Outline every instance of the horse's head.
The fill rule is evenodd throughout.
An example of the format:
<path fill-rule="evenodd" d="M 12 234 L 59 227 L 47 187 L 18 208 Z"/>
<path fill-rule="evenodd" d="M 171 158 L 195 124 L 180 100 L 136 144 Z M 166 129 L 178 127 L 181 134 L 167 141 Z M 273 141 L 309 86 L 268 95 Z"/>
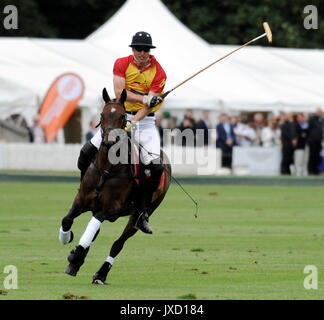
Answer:
<path fill-rule="evenodd" d="M 106 89 L 104 87 L 102 95 L 105 102 L 105 105 L 102 111 L 101 115 L 100 124 L 102 131 L 102 143 L 108 147 L 116 142 L 116 138 L 119 134 L 117 129 L 123 129 L 126 125 L 126 110 L 124 106 L 124 102 L 126 101 L 127 95 L 126 90 L 123 91 L 119 100 L 118 101 L 115 99 L 111 100 L 108 94 Z"/>

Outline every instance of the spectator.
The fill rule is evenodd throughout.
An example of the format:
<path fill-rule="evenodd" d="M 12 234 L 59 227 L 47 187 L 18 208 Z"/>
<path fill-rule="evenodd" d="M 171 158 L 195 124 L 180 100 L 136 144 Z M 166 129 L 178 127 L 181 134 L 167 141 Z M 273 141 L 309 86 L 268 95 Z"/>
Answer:
<path fill-rule="evenodd" d="M 240 116 L 231 116 L 229 120 L 231 124 L 232 124 L 234 129 L 235 129 L 239 122 L 240 122 L 241 118 Z"/>
<path fill-rule="evenodd" d="M 323 113 L 321 108 L 317 108 L 315 113 L 309 120 L 309 124 L 307 142 L 309 149 L 308 172 L 308 173 L 312 175 L 319 175 L 320 155 L 322 146 L 323 128 L 323 116 L 322 118 Z"/>
<path fill-rule="evenodd" d="M 193 115 L 193 111 L 192 109 L 188 109 L 185 114 L 184 117 L 183 121 L 185 120 L 189 120 L 191 123 L 191 125 L 194 129 L 196 121 L 195 120 Z"/>
<path fill-rule="evenodd" d="M 166 132 L 164 129 L 170 129 L 172 128 L 171 117 L 170 113 L 168 111 L 164 111 L 164 112 L 158 115 L 156 119 L 156 125 L 158 129 L 160 136 L 161 140 L 160 138 L 161 147 L 166 146 L 169 138 L 170 138 L 169 133 L 169 131 Z"/>
<path fill-rule="evenodd" d="M 294 154 L 294 162 L 297 176 L 306 176 L 307 174 L 307 167 L 308 153 L 306 147 L 306 143 L 308 131 L 308 115 L 306 114 L 298 114 L 296 120 L 297 145 Z"/>
<path fill-rule="evenodd" d="M 252 124 L 253 123 L 249 122 L 247 115 L 243 115 L 241 118 L 241 122 L 238 122 L 234 130 L 235 135 L 237 144 L 240 146 L 245 147 L 251 146 L 253 142 L 256 138 L 256 134 Z"/>
<path fill-rule="evenodd" d="M 89 130 L 86 134 L 85 139 L 86 137 L 86 141 L 88 141 L 92 139 L 92 138 L 96 133 L 98 129 L 96 127 L 97 124 L 95 120 L 92 120 L 89 124 L 90 129 Z"/>
<path fill-rule="evenodd" d="M 257 113 L 255 114 L 254 115 L 254 127 L 256 135 L 256 137 L 254 140 L 254 145 L 259 146 L 263 145 L 262 144 L 262 140 L 261 135 L 262 129 L 264 126 L 264 118 L 262 114 L 261 113 Z"/>
<path fill-rule="evenodd" d="M 293 117 L 291 113 L 288 113 L 284 115 L 284 121 L 281 126 L 281 133 L 282 149 L 281 172 L 281 174 L 285 174 L 290 175 L 291 171 L 290 167 L 293 163 L 294 148 L 296 147 L 297 143 L 297 136 L 295 123 L 293 121 Z"/>
<path fill-rule="evenodd" d="M 193 113 L 191 109 L 188 109 L 186 112 L 182 121 L 178 127 L 182 134 L 180 144 L 183 146 L 195 146 L 195 133 L 196 125 L 195 120 L 193 117 Z"/>
<path fill-rule="evenodd" d="M 31 135 L 32 137 L 31 142 L 36 143 L 44 143 L 46 142 L 45 137 L 44 127 L 40 126 L 40 119 L 39 115 L 36 115 L 33 120 L 33 125 L 31 128 Z"/>
<path fill-rule="evenodd" d="M 209 134 L 209 130 L 211 127 L 209 117 L 209 112 L 208 110 L 204 110 L 200 119 L 196 124 L 195 128 L 196 130 L 196 145 L 200 147 L 203 146 L 208 146 L 209 144 L 210 139 Z M 200 129 L 198 132 L 197 129 Z"/>
<path fill-rule="evenodd" d="M 261 130 L 261 138 L 262 146 L 265 147 L 269 147 L 280 146 L 281 144 L 281 140 L 280 142 L 281 136 L 281 132 L 279 126 L 279 119 L 272 117 L 265 125 Z"/>
<path fill-rule="evenodd" d="M 222 167 L 232 168 L 232 155 L 233 147 L 235 144 L 235 137 L 233 125 L 229 122 L 229 118 L 228 115 L 223 113 L 219 117 L 219 122 L 220 122 L 216 127 L 217 136 L 216 143 L 216 148 L 218 148 L 222 150 Z"/>

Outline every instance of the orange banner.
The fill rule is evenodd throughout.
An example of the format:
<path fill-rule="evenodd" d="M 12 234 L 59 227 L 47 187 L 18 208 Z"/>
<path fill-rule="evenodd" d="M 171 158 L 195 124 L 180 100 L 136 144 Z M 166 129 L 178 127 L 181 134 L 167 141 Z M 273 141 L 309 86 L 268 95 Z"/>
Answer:
<path fill-rule="evenodd" d="M 49 89 L 40 107 L 40 124 L 44 129 L 47 142 L 53 142 L 55 139 L 59 129 L 63 128 L 75 111 L 78 103 L 84 94 L 84 84 L 82 80 L 78 75 L 71 73 L 66 73 L 55 79 L 55 80 Z"/>

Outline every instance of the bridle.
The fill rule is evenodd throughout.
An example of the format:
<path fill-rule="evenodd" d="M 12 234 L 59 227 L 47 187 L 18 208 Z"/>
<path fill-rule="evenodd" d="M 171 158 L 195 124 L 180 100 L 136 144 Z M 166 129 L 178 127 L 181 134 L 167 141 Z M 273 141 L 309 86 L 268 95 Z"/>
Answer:
<path fill-rule="evenodd" d="M 112 125 L 108 125 L 107 127 L 101 127 L 102 133 L 102 143 L 105 147 L 109 148 L 111 145 L 111 143 L 109 143 L 105 142 L 105 136 L 109 136 L 112 131 L 116 129 L 123 129 L 126 125 L 127 120 L 126 117 L 126 110 L 125 112 L 122 116 L 122 123 L 120 127 L 116 127 Z M 97 124 L 96 128 L 102 125 L 103 121 L 103 114 L 101 114 L 101 118 L 99 123 Z M 120 106 L 121 104 L 117 102 L 112 102 L 114 103 L 109 103 L 109 105 L 118 105 Z"/>

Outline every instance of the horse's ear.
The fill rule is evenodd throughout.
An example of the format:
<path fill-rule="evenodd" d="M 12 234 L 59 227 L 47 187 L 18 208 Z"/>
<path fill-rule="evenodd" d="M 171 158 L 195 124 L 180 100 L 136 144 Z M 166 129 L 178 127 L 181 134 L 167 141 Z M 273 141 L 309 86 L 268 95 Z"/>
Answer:
<path fill-rule="evenodd" d="M 119 101 L 123 106 L 125 101 L 126 101 L 127 97 L 127 92 L 124 88 L 123 90 L 120 97 Z"/>
<path fill-rule="evenodd" d="M 108 103 L 110 100 L 110 98 L 106 89 L 107 88 L 103 88 L 102 94 L 103 100 L 106 102 L 104 103 Z"/>

